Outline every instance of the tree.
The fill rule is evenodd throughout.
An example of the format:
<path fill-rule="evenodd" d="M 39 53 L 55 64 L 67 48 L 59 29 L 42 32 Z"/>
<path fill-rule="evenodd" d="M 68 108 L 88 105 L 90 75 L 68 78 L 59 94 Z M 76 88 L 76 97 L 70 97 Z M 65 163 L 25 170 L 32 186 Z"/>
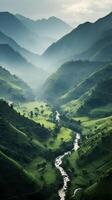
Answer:
<path fill-rule="evenodd" d="M 33 118 L 33 111 L 30 112 L 30 117 Z"/>

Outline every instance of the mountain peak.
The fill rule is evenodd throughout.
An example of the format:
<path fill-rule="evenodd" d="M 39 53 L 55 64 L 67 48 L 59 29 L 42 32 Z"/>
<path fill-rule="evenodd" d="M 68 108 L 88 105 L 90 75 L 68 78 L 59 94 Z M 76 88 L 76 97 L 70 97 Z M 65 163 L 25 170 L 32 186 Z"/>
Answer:
<path fill-rule="evenodd" d="M 54 16 L 52 16 L 47 19 L 49 20 L 62 20 Z"/>
<path fill-rule="evenodd" d="M 70 28 L 70 25 L 61 19 L 57 17 L 53 16 L 52 16 L 48 18 L 48 21 L 57 22 L 58 23 L 62 23 L 68 25 Z"/>

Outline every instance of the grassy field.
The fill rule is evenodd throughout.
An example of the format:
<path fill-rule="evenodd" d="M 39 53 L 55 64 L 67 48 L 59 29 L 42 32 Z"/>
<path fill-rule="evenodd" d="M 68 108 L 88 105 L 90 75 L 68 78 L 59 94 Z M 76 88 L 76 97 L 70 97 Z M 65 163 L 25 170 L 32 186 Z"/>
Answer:
<path fill-rule="evenodd" d="M 55 125 L 52 121 L 52 108 L 50 107 L 51 106 L 43 102 L 35 101 L 33 102 L 32 102 L 21 104 L 20 105 L 15 107 L 18 112 L 19 112 L 26 117 L 27 117 L 35 121 L 36 122 L 40 123 L 40 124 L 45 126 L 46 128 L 50 129 L 54 129 Z"/>
<path fill-rule="evenodd" d="M 69 129 L 64 127 L 61 127 L 58 133 L 55 137 L 51 138 L 45 143 L 49 149 L 53 150 L 53 152 L 59 149 L 61 149 L 61 145 L 66 144 L 70 142 L 72 142 L 73 138 L 73 134 L 72 130 Z"/>
<path fill-rule="evenodd" d="M 32 102 L 19 105 L 21 106 L 16 107 L 17 111 L 29 118 L 33 120 L 38 123 L 39 123 L 48 129 L 49 129 L 53 132 L 56 127 L 56 124 L 54 120 L 53 122 L 53 117 L 52 117 L 54 113 L 53 112 L 51 106 L 43 102 L 42 102 L 34 101 L 36 102 Z M 60 131 L 54 137 L 52 133 L 51 137 L 47 139 L 49 140 L 43 142 L 43 144 L 47 146 L 47 148 L 48 148 L 54 151 L 60 149 L 62 144 L 64 143 L 68 143 L 73 140 L 72 139 L 73 134 L 72 130 L 69 129 L 64 127 L 62 127 L 58 130 Z M 35 116 L 35 109 L 38 113 L 38 116 Z M 31 117 L 29 113 L 30 113 L 33 112 L 33 117 Z"/>

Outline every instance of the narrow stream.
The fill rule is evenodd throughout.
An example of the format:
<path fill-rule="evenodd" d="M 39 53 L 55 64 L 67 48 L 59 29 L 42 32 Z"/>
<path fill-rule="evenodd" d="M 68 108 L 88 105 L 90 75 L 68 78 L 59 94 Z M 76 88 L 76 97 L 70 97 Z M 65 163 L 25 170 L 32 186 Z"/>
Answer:
<path fill-rule="evenodd" d="M 65 152 L 63 155 L 58 156 L 55 160 L 55 167 L 59 170 L 61 175 L 63 178 L 63 186 L 58 192 L 58 194 L 60 198 L 60 200 L 65 200 L 66 196 L 67 189 L 68 187 L 68 183 L 70 180 L 69 176 L 66 172 L 61 165 L 62 165 L 64 157 L 70 155 L 71 155 L 71 153 L 73 150 L 76 151 L 79 149 L 79 145 L 78 142 L 80 139 L 80 134 L 78 133 L 76 133 L 75 141 L 74 141 L 72 150 L 70 151 Z M 60 115 L 58 111 L 56 111 L 56 119 L 60 124 Z M 75 196 L 78 190 L 79 192 L 80 188 L 79 188 L 74 191 L 74 195 L 72 196 Z"/>

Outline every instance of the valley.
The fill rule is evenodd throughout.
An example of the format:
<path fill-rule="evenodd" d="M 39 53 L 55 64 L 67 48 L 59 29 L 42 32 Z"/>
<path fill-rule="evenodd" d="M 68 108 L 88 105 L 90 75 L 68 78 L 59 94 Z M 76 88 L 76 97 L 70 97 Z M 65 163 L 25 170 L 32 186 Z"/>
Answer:
<path fill-rule="evenodd" d="M 112 23 L 112 12 L 92 23 L 86 22 L 73 29 L 69 24 L 54 16 L 45 19 L 37 20 L 28 18 L 20 14 L 16 14 L 8 12 L 0 12 L 0 200 L 59 200 L 112 200 L 112 95 L 112 31 L 111 27 Z"/>

